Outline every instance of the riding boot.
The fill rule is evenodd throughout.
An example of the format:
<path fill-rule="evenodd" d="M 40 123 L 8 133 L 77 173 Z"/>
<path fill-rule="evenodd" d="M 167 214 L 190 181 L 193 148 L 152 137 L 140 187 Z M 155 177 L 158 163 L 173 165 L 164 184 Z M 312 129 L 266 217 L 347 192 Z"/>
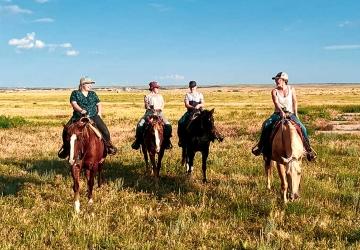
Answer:
<path fill-rule="evenodd" d="M 179 141 L 178 142 L 178 146 L 181 147 L 184 145 L 184 136 L 185 138 L 184 134 L 183 129 L 180 124 L 179 124 L 177 132 Z"/>
<path fill-rule="evenodd" d="M 67 135 L 67 131 L 66 127 L 72 122 L 69 121 L 64 127 L 62 134 L 63 145 L 61 147 L 58 152 L 58 157 L 62 159 L 64 159 L 68 156 L 70 155 L 70 147 L 69 143 L 66 139 Z"/>
<path fill-rule="evenodd" d="M 259 141 L 259 143 L 255 145 L 252 149 L 252 153 L 256 156 L 259 156 L 262 152 L 262 145 L 260 143 Z"/>
<path fill-rule="evenodd" d="M 117 153 L 118 149 L 113 145 L 111 141 L 105 141 L 104 139 L 105 146 L 108 154 L 111 155 L 115 155 Z"/>
<path fill-rule="evenodd" d="M 132 146 L 131 144 L 132 149 L 138 150 L 139 149 L 142 142 L 141 137 L 142 139 L 142 127 L 140 126 L 139 125 L 136 129 L 136 133 L 135 140 L 132 144 Z"/>
<path fill-rule="evenodd" d="M 310 143 L 308 139 L 306 138 L 304 138 L 304 147 L 306 151 L 306 156 L 308 161 L 312 161 L 316 159 L 317 155 L 317 154 L 310 145 Z"/>
<path fill-rule="evenodd" d="M 70 149 L 68 143 L 64 143 L 58 152 L 58 157 L 62 159 L 64 159 L 69 156 L 70 152 Z"/>
<path fill-rule="evenodd" d="M 165 124 L 164 127 L 164 143 L 165 149 L 171 149 L 173 147 L 171 142 L 170 139 L 172 136 L 172 128 L 170 124 Z"/>

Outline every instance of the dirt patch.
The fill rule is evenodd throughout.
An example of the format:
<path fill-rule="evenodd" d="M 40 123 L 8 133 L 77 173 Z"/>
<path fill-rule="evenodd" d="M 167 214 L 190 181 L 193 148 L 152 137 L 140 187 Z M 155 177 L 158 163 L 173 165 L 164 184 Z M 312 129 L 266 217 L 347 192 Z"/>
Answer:
<path fill-rule="evenodd" d="M 316 125 L 319 129 L 318 133 L 335 133 L 340 134 L 347 133 L 356 134 L 360 134 L 360 113 L 344 113 L 339 115 L 336 119 L 337 120 L 330 121 L 326 121 L 323 119 L 319 119 L 316 123 Z"/>

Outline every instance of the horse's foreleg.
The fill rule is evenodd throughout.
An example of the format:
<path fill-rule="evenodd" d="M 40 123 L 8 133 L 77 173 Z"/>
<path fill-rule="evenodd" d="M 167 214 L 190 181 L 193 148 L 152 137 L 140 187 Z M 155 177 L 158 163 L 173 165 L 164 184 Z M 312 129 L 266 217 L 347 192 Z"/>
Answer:
<path fill-rule="evenodd" d="M 187 163 L 186 160 L 187 155 L 186 154 L 186 147 L 184 144 L 182 147 L 182 153 L 181 166 L 183 166 Z"/>
<path fill-rule="evenodd" d="M 147 173 L 151 175 L 151 170 L 149 164 L 148 158 L 148 154 L 146 148 L 144 144 L 142 144 L 142 149 L 144 157 L 145 165 L 145 169 L 146 173 Z"/>
<path fill-rule="evenodd" d="M 80 178 L 81 166 L 78 164 L 73 164 L 71 168 L 71 172 L 73 179 L 74 185 L 73 183 L 74 199 L 74 206 L 75 212 L 79 213 L 80 211 L 79 191 L 80 189 Z"/>
<path fill-rule="evenodd" d="M 157 172 L 156 161 L 155 157 L 155 153 L 149 153 L 150 161 L 151 161 L 152 169 L 153 172 L 155 177 L 157 178 L 159 177 L 159 173 Z"/>
<path fill-rule="evenodd" d="M 209 152 L 209 149 L 208 148 L 203 151 L 202 152 L 202 165 L 203 179 L 203 183 L 206 183 L 207 181 L 206 173 L 207 165 L 206 165 Z"/>
<path fill-rule="evenodd" d="M 88 188 L 88 193 L 87 191 L 88 199 L 88 203 L 91 204 L 93 203 L 92 192 L 93 192 L 94 180 L 94 171 L 89 169 L 86 169 L 86 176 Z"/>
<path fill-rule="evenodd" d="M 272 162 L 270 161 L 265 160 L 264 163 L 265 172 L 267 181 L 267 189 L 270 190 L 271 190 L 271 186 L 272 170 Z"/>
<path fill-rule="evenodd" d="M 192 173 L 193 169 L 193 162 L 195 154 L 196 153 L 192 150 L 187 149 L 187 153 L 186 151 L 187 157 L 186 161 L 187 163 L 186 162 L 187 169 L 187 173 L 190 174 Z"/>
<path fill-rule="evenodd" d="M 277 163 L 277 167 L 279 175 L 281 182 L 281 193 L 284 203 L 287 203 L 288 200 L 287 197 L 288 184 L 286 176 L 286 170 L 284 165 L 282 164 Z"/>
<path fill-rule="evenodd" d="M 164 154 L 164 149 L 165 151 L 164 147 L 161 147 L 159 154 L 158 153 L 157 167 L 156 172 L 157 170 L 157 177 L 159 177 L 160 173 L 162 159 Z"/>
<path fill-rule="evenodd" d="M 102 173 L 103 163 L 99 163 L 98 168 L 98 187 L 101 187 L 103 181 L 102 177 Z"/>

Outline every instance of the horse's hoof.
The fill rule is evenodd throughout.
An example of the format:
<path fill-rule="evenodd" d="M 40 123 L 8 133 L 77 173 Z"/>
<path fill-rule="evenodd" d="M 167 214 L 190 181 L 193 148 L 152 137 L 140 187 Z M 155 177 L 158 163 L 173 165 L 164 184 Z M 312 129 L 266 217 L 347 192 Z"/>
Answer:
<path fill-rule="evenodd" d="M 75 212 L 78 214 L 80 211 L 80 202 L 79 201 L 75 201 L 74 206 Z"/>
<path fill-rule="evenodd" d="M 204 184 L 208 183 L 208 180 L 206 179 L 204 179 L 202 180 Z"/>
<path fill-rule="evenodd" d="M 93 198 L 89 199 L 88 204 L 91 205 L 93 204 L 93 199 L 91 199 Z"/>

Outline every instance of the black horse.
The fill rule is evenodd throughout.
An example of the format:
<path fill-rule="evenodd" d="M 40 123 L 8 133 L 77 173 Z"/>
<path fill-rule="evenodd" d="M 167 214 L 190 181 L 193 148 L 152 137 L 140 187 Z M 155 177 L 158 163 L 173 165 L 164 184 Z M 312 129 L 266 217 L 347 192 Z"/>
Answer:
<path fill-rule="evenodd" d="M 203 183 L 207 182 L 206 171 L 207 167 L 206 164 L 209 153 L 210 142 L 214 142 L 215 138 L 221 142 L 224 138 L 215 128 L 213 115 L 214 109 L 211 110 L 207 110 L 197 111 L 192 114 L 189 122 L 186 126 L 186 130 L 184 134 L 182 149 L 182 165 L 186 164 L 188 174 L 191 175 L 193 168 L 193 163 L 194 157 L 196 152 L 200 151 L 202 154 L 202 161 Z"/>

